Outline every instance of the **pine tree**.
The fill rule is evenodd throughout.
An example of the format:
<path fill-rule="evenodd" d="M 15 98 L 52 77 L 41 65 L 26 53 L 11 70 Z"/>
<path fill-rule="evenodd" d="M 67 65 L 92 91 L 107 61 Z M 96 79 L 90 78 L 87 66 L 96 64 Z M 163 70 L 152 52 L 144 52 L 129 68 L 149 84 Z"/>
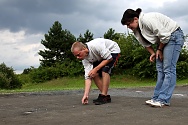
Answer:
<path fill-rule="evenodd" d="M 88 30 L 87 29 L 84 35 L 84 37 L 80 34 L 78 39 L 76 39 L 80 42 L 85 43 L 90 41 L 93 40 L 93 33 L 92 33 Z"/>
<path fill-rule="evenodd" d="M 40 59 L 41 63 L 41 66 L 48 67 L 55 66 L 56 63 L 62 63 L 67 59 L 69 59 L 74 58 L 70 50 L 72 43 L 76 41 L 76 40 L 75 36 L 71 34 L 68 30 L 62 30 L 62 26 L 57 20 L 50 29 L 51 30 L 47 32 L 49 33 L 44 35 L 45 39 L 46 40 L 41 40 L 41 45 L 42 43 L 45 47 L 45 49 L 38 52 L 38 54 L 42 56 L 43 59 Z"/>
<path fill-rule="evenodd" d="M 104 38 L 114 40 L 118 40 L 119 38 L 119 34 L 114 32 L 116 31 L 111 28 L 106 32 L 105 31 Z"/>

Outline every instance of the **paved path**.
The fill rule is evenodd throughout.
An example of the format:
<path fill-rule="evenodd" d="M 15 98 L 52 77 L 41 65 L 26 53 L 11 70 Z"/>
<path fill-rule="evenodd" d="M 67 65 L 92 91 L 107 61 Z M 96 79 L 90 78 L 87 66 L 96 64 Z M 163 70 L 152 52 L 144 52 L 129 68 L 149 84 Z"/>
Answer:
<path fill-rule="evenodd" d="M 153 108 L 145 104 L 145 100 L 149 99 L 153 92 L 153 88 L 143 88 L 121 89 L 110 89 L 108 94 L 111 94 L 112 99 L 112 103 L 101 105 L 94 105 L 91 100 L 94 99 L 98 96 L 98 90 L 92 90 L 89 101 L 91 102 L 87 105 L 82 105 L 81 101 L 83 90 L 71 91 L 61 91 L 49 92 L 29 93 L 7 94 L 0 94 L 0 125 L 161 125 L 188 125 L 188 86 L 182 86 L 180 87 L 176 87 L 172 98 L 170 107 L 158 108 Z"/>

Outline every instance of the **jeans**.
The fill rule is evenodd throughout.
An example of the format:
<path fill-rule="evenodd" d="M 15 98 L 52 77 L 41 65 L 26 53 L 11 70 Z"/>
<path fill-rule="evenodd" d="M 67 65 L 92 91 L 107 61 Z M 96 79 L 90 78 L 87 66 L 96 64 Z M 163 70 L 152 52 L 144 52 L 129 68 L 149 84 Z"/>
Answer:
<path fill-rule="evenodd" d="M 179 28 L 171 34 L 169 42 L 166 44 L 163 50 L 163 60 L 161 61 L 160 59 L 156 59 L 157 78 L 156 87 L 155 85 L 154 94 L 152 98 L 152 99 L 158 101 L 167 105 L 170 105 L 170 100 L 172 96 L 173 92 L 175 88 L 176 82 L 176 66 L 180 53 L 181 50 L 184 43 L 184 35 L 181 29 Z"/>

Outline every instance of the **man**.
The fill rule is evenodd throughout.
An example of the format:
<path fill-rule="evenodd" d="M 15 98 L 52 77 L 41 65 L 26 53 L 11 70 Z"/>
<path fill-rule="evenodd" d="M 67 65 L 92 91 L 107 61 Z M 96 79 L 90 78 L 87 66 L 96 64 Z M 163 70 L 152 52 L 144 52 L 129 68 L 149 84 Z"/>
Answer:
<path fill-rule="evenodd" d="M 93 100 L 93 102 L 97 105 L 105 104 L 106 103 L 111 102 L 110 94 L 109 96 L 108 93 L 107 95 L 110 81 L 110 74 L 112 69 L 116 63 L 119 56 L 120 50 L 120 49 L 117 43 L 111 40 L 102 38 L 97 38 L 93 40 L 92 40 L 89 42 L 85 44 L 84 44 L 81 42 L 77 42 L 73 43 L 72 48 L 71 46 L 71 51 L 76 58 L 83 61 L 82 62 L 84 67 L 85 73 L 85 90 L 84 95 L 82 99 L 82 104 L 88 104 L 89 91 L 90 91 L 92 80 L 93 80 L 100 91 L 101 93 L 96 100 Z"/>

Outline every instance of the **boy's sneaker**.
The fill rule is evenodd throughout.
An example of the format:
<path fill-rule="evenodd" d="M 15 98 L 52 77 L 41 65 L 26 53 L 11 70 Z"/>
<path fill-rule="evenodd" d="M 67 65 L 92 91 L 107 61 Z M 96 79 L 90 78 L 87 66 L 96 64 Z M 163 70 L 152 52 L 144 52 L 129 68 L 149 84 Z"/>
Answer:
<path fill-rule="evenodd" d="M 111 102 L 111 98 L 110 95 L 108 95 L 106 96 L 107 100 L 107 103 L 110 103 Z M 93 103 L 95 103 L 100 97 L 101 96 L 103 95 L 101 94 L 99 94 L 98 98 L 93 100 Z"/>
<path fill-rule="evenodd" d="M 145 101 L 145 103 L 148 105 L 152 105 L 150 104 L 154 102 L 154 100 L 153 99 L 149 100 Z"/>
<path fill-rule="evenodd" d="M 95 105 L 99 105 L 107 103 L 110 103 L 111 101 L 110 95 L 104 96 L 106 95 L 99 94 L 98 98 L 95 102 L 94 101 Z"/>

